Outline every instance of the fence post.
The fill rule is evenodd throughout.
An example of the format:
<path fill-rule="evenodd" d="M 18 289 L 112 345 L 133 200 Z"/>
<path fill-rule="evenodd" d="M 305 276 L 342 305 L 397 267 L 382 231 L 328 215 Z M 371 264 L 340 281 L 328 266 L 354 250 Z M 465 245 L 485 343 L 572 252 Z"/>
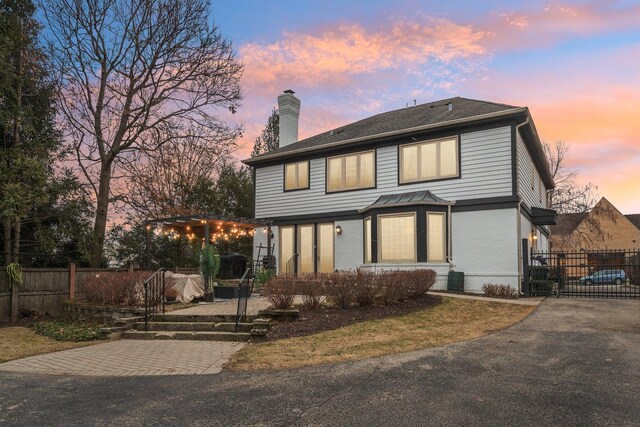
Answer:
<path fill-rule="evenodd" d="M 69 268 L 69 300 L 74 300 L 75 298 L 76 286 L 76 267 L 75 263 L 70 263 Z"/>
<path fill-rule="evenodd" d="M 11 297 L 10 318 L 11 322 L 16 322 L 18 317 L 18 313 L 19 305 L 18 303 L 19 299 L 19 288 L 18 283 L 14 284 L 10 276 L 9 278 L 9 284 L 11 288 Z M 24 281 L 23 284 L 24 287 Z"/>

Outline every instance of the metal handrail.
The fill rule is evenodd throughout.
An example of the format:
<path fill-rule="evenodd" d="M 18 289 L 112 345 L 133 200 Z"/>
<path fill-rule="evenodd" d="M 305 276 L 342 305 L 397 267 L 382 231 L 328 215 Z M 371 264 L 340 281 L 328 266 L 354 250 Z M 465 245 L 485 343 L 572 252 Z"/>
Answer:
<path fill-rule="evenodd" d="M 247 268 L 245 272 L 239 282 L 239 289 L 237 310 L 236 315 L 235 331 L 237 334 L 239 323 L 242 317 L 246 315 L 248 299 L 250 294 L 249 289 L 249 280 L 252 280 L 251 268 Z M 244 298 L 243 295 L 243 289 L 244 291 Z"/>
<path fill-rule="evenodd" d="M 163 315 L 165 312 L 165 274 L 167 270 L 166 268 L 161 268 L 155 272 L 143 282 L 144 292 L 144 302 L 145 314 L 144 318 L 145 324 L 145 332 L 148 332 L 148 323 L 151 316 L 155 316 L 158 312 L 158 306 L 161 305 Z"/>

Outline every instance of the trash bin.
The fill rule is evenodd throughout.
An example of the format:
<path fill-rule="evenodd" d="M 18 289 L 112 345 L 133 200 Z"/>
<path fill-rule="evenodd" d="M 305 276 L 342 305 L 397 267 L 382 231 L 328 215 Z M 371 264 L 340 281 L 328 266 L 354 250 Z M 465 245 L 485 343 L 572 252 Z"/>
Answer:
<path fill-rule="evenodd" d="M 464 272 L 449 271 L 448 276 L 447 286 L 447 290 L 452 291 L 457 291 L 464 292 Z"/>

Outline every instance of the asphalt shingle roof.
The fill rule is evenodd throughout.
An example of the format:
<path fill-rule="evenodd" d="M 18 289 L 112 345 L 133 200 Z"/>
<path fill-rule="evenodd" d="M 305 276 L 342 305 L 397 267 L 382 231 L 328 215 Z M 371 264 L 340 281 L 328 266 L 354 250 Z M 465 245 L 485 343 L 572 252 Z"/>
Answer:
<path fill-rule="evenodd" d="M 514 109 L 519 107 L 503 104 L 458 97 L 442 100 L 378 114 L 308 138 L 250 159 L 252 160 L 301 149 L 309 149 L 356 138 L 371 136 L 421 126 L 435 124 Z M 450 102 L 453 109 L 447 108 Z"/>

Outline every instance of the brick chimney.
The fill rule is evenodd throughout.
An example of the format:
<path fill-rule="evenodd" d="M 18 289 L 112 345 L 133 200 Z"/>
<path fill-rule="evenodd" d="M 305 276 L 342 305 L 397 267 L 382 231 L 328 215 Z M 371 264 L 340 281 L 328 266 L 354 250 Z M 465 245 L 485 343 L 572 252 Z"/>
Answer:
<path fill-rule="evenodd" d="M 298 123 L 301 103 L 299 99 L 293 95 L 295 92 L 289 89 L 278 96 L 279 120 L 279 147 L 283 147 L 289 145 L 298 141 Z"/>

